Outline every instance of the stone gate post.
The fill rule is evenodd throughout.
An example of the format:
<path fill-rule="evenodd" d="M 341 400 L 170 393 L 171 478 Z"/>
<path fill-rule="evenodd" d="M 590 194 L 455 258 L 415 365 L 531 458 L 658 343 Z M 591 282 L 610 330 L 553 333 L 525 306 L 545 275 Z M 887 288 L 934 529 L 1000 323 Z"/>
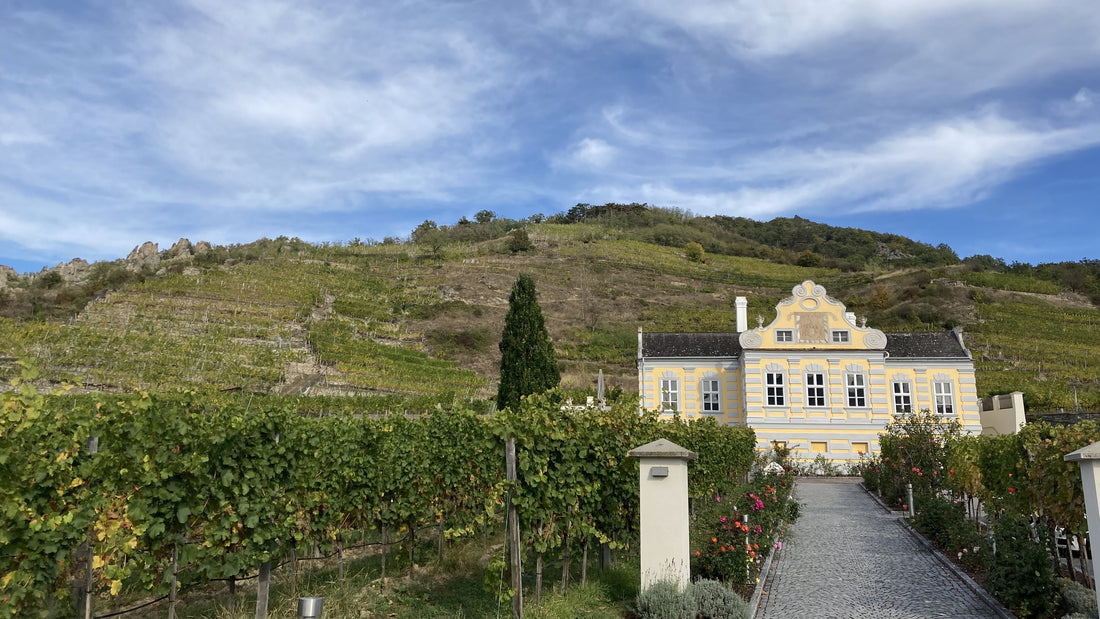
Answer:
<path fill-rule="evenodd" d="M 1064 460 L 1068 462 L 1078 462 L 1080 466 L 1085 501 L 1084 501 L 1090 541 L 1094 532 L 1100 532 L 1100 471 L 1097 470 L 1100 465 L 1100 441 L 1065 455 Z M 1100 570 L 1098 570 L 1098 562 L 1092 562 L 1093 582 L 1100 582 Z M 1098 605 L 1100 605 L 1100 586 L 1096 593 Z M 1084 553 L 1084 544 L 1082 543 L 1080 552 Z"/>
<path fill-rule="evenodd" d="M 662 438 L 629 451 L 627 456 L 639 458 L 640 499 L 640 527 L 641 589 L 644 590 L 657 581 L 670 580 L 679 584 L 682 589 L 690 582 L 689 521 L 688 498 L 688 461 L 697 458 L 697 454 Z"/>

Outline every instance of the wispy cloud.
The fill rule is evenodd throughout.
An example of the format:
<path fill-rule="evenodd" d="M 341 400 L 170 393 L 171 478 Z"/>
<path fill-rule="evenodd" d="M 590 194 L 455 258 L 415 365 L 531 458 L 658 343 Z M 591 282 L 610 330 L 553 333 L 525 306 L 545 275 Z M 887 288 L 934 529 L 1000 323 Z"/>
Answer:
<path fill-rule="evenodd" d="M 326 237 L 402 235 L 423 218 L 445 220 L 486 208 L 515 217 L 564 209 L 574 201 L 645 201 L 701 212 L 758 216 L 972 207 L 1050 163 L 1096 151 L 1100 118 L 1100 5 L 1093 0 L 1066 0 L 1057 5 L 1027 0 L 841 0 L 837 2 L 722 0 L 599 2 L 572 0 L 346 3 L 323 0 L 187 0 L 119 5 L 76 1 L 59 5 L 13 0 L 0 32 L 0 256 L 29 249 L 111 257 L 146 239 L 168 243 L 183 235 L 233 243 L 281 233 Z M 363 227 L 348 233 L 349 218 Z"/>
<path fill-rule="evenodd" d="M 753 154 L 739 153 L 744 159 L 726 165 L 682 166 L 663 172 L 656 165 L 632 171 L 628 179 L 646 178 L 632 183 L 603 185 L 591 190 L 592 196 L 606 194 L 622 200 L 636 195 L 653 202 L 678 206 L 702 213 L 719 213 L 755 217 L 768 217 L 795 212 L 828 212 L 836 213 L 952 207 L 977 201 L 1021 170 L 1052 158 L 1100 145 L 1100 122 L 1064 128 L 1030 128 L 990 110 L 976 115 L 951 119 L 891 134 L 856 148 L 779 148 Z"/>

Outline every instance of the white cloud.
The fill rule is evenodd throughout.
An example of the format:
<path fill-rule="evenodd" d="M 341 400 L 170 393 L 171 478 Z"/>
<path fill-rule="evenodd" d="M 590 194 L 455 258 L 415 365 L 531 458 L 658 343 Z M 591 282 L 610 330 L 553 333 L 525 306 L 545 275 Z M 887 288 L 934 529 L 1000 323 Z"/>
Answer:
<path fill-rule="evenodd" d="M 844 84 L 870 92 L 933 93 L 955 97 L 1028 82 L 1036 76 L 1094 67 L 1100 50 L 1100 5 L 1092 0 L 1069 0 L 1057 3 L 1016 0 L 841 0 L 826 2 L 811 0 L 689 0 L 673 3 L 656 0 L 637 0 L 638 9 L 704 43 L 764 71 L 776 70 L 776 63 L 795 58 L 806 66 L 786 65 L 783 71 L 802 71 L 821 88 Z"/>
<path fill-rule="evenodd" d="M 585 170 L 601 169 L 605 168 L 615 160 L 618 150 L 602 139 L 586 137 L 571 145 L 566 154 L 558 159 L 558 164 Z"/>
<path fill-rule="evenodd" d="M 714 166 L 681 166 L 664 171 L 636 169 L 616 182 L 588 190 L 585 197 L 597 200 L 639 200 L 691 209 L 696 212 L 762 217 L 827 210 L 832 213 L 953 207 L 977 201 L 1014 176 L 1046 160 L 1100 145 L 1100 123 L 1055 129 L 1029 127 L 1007 119 L 992 111 L 972 116 L 955 118 L 898 132 L 856 148 L 815 147 L 810 149 L 778 148 L 758 154 L 741 153 L 736 163 Z M 642 182 L 632 181 L 642 177 L 654 179 Z"/>

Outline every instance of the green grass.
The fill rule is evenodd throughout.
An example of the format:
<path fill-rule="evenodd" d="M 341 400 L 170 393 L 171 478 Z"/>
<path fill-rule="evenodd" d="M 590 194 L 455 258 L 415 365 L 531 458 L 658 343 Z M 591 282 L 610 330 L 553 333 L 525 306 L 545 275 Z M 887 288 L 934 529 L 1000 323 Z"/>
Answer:
<path fill-rule="evenodd" d="M 442 565 L 435 565 L 435 543 L 418 544 L 418 562 L 427 563 L 410 578 L 403 548 L 392 548 L 387 561 L 387 583 L 382 585 L 380 558 L 376 554 L 346 561 L 344 583 L 340 584 L 335 559 L 299 562 L 297 595 L 323 597 L 323 616 L 327 619 L 342 619 L 366 617 L 389 617 L 397 619 L 441 618 L 482 618 L 511 616 L 511 601 L 499 602 L 490 587 L 500 577 L 486 574 L 482 541 L 471 541 L 448 549 Z M 614 565 L 603 573 L 596 570 L 594 557 L 588 571 L 589 583 L 580 586 L 580 564 L 575 560 L 571 572 L 571 585 L 563 595 L 559 589 L 560 564 L 547 564 L 541 603 L 536 606 L 532 578 L 525 578 L 524 615 L 535 619 L 622 618 L 637 594 L 639 577 L 637 561 Z M 255 616 L 255 579 L 238 584 L 235 612 L 231 612 L 225 583 L 212 583 L 184 593 L 176 607 L 179 619 L 249 619 Z M 273 570 L 268 616 L 272 619 L 291 619 L 296 617 L 297 598 L 293 598 L 289 565 Z M 145 610 L 126 615 L 137 617 L 163 617 L 167 612 L 167 601 Z M 97 604 L 97 612 L 102 613 L 110 604 L 101 599 Z M 525 566 L 525 577 L 533 570 L 533 563 Z M 123 609 L 137 601 L 127 600 Z M 508 577 L 504 572 L 504 587 Z"/>
<path fill-rule="evenodd" d="M 1062 287 L 1057 283 L 1026 276 L 1009 273 L 977 272 L 961 272 L 954 276 L 970 285 L 1010 291 L 1056 295 L 1062 293 Z"/>

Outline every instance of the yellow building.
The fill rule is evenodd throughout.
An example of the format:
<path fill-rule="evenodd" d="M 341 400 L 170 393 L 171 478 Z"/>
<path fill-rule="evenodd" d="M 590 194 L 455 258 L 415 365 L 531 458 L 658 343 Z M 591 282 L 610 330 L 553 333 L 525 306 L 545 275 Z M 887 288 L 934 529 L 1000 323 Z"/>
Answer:
<path fill-rule="evenodd" d="M 713 333 L 645 333 L 639 328 L 638 359 L 639 392 L 643 409 L 657 409 L 689 419 L 714 417 L 724 424 L 750 426 L 756 431 L 759 450 L 769 450 L 774 440 L 791 449 L 793 458 L 811 460 L 820 454 L 839 464 L 857 460 L 860 454 L 878 453 L 878 436 L 895 415 L 926 409 L 961 422 L 965 433 L 981 433 L 973 360 L 958 330 L 929 333 L 884 333 L 860 323 L 840 302 L 826 295 L 824 287 L 809 281 L 793 288 L 793 296 L 777 304 L 777 317 L 769 324 L 747 329 L 747 300 L 737 298 L 737 332 Z"/>

